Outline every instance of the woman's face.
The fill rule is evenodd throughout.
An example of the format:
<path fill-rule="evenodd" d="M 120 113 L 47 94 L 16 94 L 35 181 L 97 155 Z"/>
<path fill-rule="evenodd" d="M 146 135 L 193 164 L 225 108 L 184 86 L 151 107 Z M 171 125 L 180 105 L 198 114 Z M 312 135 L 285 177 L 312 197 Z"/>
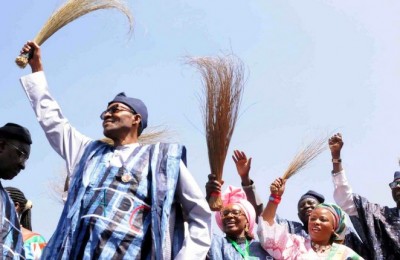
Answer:
<path fill-rule="evenodd" d="M 234 204 L 229 204 L 220 211 L 223 228 L 224 233 L 225 233 L 229 236 L 237 238 L 237 237 L 241 237 L 245 236 L 245 230 L 247 225 L 248 227 L 248 222 L 246 216 L 239 206 Z"/>
<path fill-rule="evenodd" d="M 320 242 L 321 244 L 325 244 L 329 243 L 330 239 L 334 232 L 334 218 L 331 212 L 324 208 L 316 208 L 311 212 L 308 223 L 308 229 L 310 237 L 313 242 Z"/>

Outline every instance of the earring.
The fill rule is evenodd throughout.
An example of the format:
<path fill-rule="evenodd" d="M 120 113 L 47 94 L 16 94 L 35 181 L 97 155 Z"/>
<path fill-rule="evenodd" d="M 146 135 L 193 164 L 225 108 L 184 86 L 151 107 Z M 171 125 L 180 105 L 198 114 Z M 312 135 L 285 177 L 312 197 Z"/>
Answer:
<path fill-rule="evenodd" d="M 244 232 L 247 232 L 249 231 L 249 228 L 247 224 L 244 230 L 246 231 Z"/>

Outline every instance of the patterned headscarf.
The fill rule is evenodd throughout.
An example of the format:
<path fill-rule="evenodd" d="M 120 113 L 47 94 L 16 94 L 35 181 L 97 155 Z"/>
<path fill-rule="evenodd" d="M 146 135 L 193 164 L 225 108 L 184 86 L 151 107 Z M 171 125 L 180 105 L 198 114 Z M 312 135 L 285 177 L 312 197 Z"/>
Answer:
<path fill-rule="evenodd" d="M 322 208 L 326 209 L 331 212 L 334 218 L 334 227 L 336 236 L 335 236 L 333 240 L 336 241 L 343 241 L 345 236 L 346 227 L 345 218 L 345 214 L 344 212 L 337 204 L 322 203 L 318 205 L 317 204 L 316 208 Z"/>
<path fill-rule="evenodd" d="M 227 190 L 223 193 L 222 192 L 221 198 L 223 203 L 223 207 L 224 207 L 230 204 L 238 205 L 244 213 L 245 214 L 249 224 L 249 229 L 248 234 L 252 236 L 253 234 L 253 230 L 255 223 L 256 215 L 255 210 L 251 203 L 247 201 L 247 197 L 243 190 L 239 188 L 232 186 L 228 186 Z M 217 224 L 222 231 L 223 229 L 223 225 L 220 213 L 216 212 L 215 216 Z"/>

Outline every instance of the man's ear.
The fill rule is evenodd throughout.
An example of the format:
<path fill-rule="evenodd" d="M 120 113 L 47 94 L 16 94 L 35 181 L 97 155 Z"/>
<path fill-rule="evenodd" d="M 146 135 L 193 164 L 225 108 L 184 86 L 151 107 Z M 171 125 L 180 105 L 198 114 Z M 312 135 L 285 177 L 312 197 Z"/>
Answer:
<path fill-rule="evenodd" d="M 19 213 L 20 209 L 21 211 L 20 203 L 18 202 L 16 202 L 14 203 L 16 212 Z"/>
<path fill-rule="evenodd" d="M 135 113 L 134 118 L 133 124 L 138 124 L 138 126 L 141 122 L 141 115 L 140 114 L 136 114 Z"/>

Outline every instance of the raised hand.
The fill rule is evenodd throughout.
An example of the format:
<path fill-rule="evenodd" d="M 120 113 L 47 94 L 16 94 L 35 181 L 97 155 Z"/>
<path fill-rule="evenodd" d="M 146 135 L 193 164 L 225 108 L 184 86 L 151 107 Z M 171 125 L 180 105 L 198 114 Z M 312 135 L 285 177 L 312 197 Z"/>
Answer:
<path fill-rule="evenodd" d="M 222 186 L 224 182 L 225 181 L 218 182 L 216 178 L 216 175 L 212 174 L 209 174 L 208 177 L 208 181 L 205 186 L 206 190 L 206 195 L 207 201 L 213 191 L 214 192 L 217 193 L 221 193 L 222 191 Z"/>
<path fill-rule="evenodd" d="M 286 180 L 284 180 L 280 177 L 279 177 L 272 182 L 270 186 L 270 190 L 271 194 L 275 194 L 281 196 L 282 196 L 285 190 L 285 186 Z"/>
<path fill-rule="evenodd" d="M 329 139 L 328 144 L 329 142 L 329 147 L 331 151 L 332 157 L 335 159 L 339 159 L 340 157 L 340 153 L 344 143 L 343 144 L 342 136 L 340 133 L 336 133 Z"/>
<path fill-rule="evenodd" d="M 242 151 L 236 150 L 234 150 L 234 155 L 233 153 L 232 158 L 235 163 L 237 170 L 238 173 L 242 180 L 242 185 L 247 186 L 251 184 L 249 173 L 250 171 L 252 158 L 247 158 L 246 154 Z"/>
<path fill-rule="evenodd" d="M 22 48 L 20 52 L 22 54 L 27 53 L 31 53 L 28 61 L 33 73 L 35 72 L 42 71 L 43 69 L 42 63 L 41 60 L 41 53 L 40 46 L 36 44 L 36 43 L 32 41 L 28 41 Z"/>

